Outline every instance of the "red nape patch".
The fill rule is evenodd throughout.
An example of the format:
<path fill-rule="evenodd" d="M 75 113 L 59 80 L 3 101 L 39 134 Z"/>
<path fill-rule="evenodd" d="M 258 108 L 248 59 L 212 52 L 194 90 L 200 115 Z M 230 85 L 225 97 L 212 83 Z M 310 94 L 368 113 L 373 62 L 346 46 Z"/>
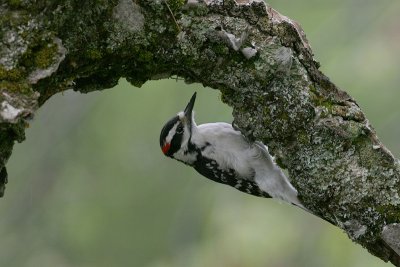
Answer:
<path fill-rule="evenodd" d="M 170 148 L 171 144 L 170 143 L 166 143 L 162 148 L 162 151 L 165 155 L 167 153 Z"/>

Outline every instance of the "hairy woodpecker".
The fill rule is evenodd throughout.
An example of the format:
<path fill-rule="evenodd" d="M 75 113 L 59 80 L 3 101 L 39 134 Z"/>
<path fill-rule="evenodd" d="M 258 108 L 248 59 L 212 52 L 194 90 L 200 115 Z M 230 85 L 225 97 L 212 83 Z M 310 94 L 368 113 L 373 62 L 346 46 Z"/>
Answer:
<path fill-rule="evenodd" d="M 257 196 L 264 197 L 273 197 L 291 203 L 300 207 L 304 208 L 297 197 L 297 192 L 283 172 L 275 163 L 266 146 L 260 142 L 251 143 L 238 131 L 234 129 L 230 124 L 221 122 L 196 125 L 194 120 L 193 109 L 196 97 L 196 93 L 194 93 L 184 111 L 180 112 L 166 123 L 161 131 L 160 138 L 160 145 L 163 153 L 167 156 L 175 159 L 193 167 L 195 170 L 207 178 L 219 183 L 226 184 L 246 193 Z"/>

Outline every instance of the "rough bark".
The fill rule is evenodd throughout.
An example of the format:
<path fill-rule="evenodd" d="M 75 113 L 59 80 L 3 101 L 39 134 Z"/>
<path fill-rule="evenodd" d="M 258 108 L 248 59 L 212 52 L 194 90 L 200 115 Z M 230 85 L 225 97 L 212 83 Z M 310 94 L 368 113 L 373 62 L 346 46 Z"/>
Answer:
<path fill-rule="evenodd" d="M 86 1 L 68 0 L 64 1 L 44 0 L 10 0 L 0 5 L 0 195 L 4 191 L 7 175 L 5 164 L 10 156 L 14 142 L 24 141 L 24 129 L 35 111 L 52 95 L 71 88 L 84 93 L 113 87 L 122 76 L 137 87 L 148 80 L 166 78 L 176 74 L 189 83 L 196 82 L 221 91 L 223 101 L 233 107 L 234 125 L 251 140 L 260 140 L 268 145 L 281 167 L 287 169 L 304 205 L 318 216 L 343 229 L 351 239 L 368 249 L 371 253 L 400 267 L 400 183 L 400 164 L 377 138 L 373 129 L 353 98 L 338 88 L 321 72 L 303 32 L 298 24 L 277 12 L 260 0 L 190 1 L 178 0 L 92 0 Z"/>

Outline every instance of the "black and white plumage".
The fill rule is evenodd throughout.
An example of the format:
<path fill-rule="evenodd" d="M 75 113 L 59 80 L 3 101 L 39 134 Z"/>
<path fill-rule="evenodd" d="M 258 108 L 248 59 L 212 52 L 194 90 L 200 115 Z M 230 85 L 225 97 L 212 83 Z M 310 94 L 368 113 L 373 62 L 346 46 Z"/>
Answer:
<path fill-rule="evenodd" d="M 264 197 L 272 197 L 303 207 L 298 198 L 296 189 L 292 186 L 288 179 L 282 171 L 275 163 L 266 146 L 260 142 L 251 143 L 238 131 L 234 129 L 230 124 L 221 122 L 196 125 L 193 114 L 193 108 L 196 96 L 195 92 L 184 111 L 180 112 L 166 123 L 163 128 L 160 135 L 160 145 L 162 150 L 165 155 L 191 166 L 198 172 L 207 178 L 217 182 L 229 185 L 239 190 L 252 195 Z"/>

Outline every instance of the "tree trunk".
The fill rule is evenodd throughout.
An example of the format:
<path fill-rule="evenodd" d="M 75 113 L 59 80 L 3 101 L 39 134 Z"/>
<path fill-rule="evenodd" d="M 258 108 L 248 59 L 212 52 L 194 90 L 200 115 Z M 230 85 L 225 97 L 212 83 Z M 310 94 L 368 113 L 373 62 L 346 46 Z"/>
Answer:
<path fill-rule="evenodd" d="M 251 140 L 259 140 L 268 145 L 281 167 L 288 170 L 292 182 L 305 206 L 316 215 L 343 229 L 352 240 L 362 245 L 379 258 L 400 266 L 400 164 L 378 139 L 373 129 L 353 98 L 339 89 L 319 70 L 303 31 L 297 23 L 280 14 L 260 0 L 208 0 L 204 1 L 188 0 L 110 0 L 68 1 L 39 0 L 32 4 L 28 1 L 10 0 L 0 6 L 0 196 L 3 192 L 8 178 L 5 167 L 15 141 L 24 141 L 24 129 L 38 107 L 54 94 L 71 88 L 84 93 L 114 87 L 122 76 L 137 87 L 148 80 L 165 78 L 175 75 L 182 77 L 189 83 L 199 83 L 221 91 L 223 101 L 233 107 L 234 125 Z"/>

